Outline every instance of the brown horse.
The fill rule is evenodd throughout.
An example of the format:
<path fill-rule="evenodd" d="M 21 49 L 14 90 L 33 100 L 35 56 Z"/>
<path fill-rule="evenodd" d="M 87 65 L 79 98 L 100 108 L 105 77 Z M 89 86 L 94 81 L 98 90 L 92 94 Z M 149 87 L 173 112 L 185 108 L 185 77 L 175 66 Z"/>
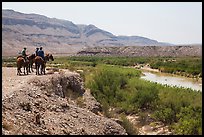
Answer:
<path fill-rule="evenodd" d="M 41 72 L 41 75 L 43 71 L 44 75 L 45 75 L 46 62 L 49 61 L 50 58 L 53 62 L 54 60 L 54 59 L 52 55 L 53 54 L 46 54 L 46 56 L 45 56 L 43 61 L 42 57 L 38 56 L 35 57 L 35 61 L 36 71 L 36 75 L 39 75 Z M 41 70 L 39 74 L 39 68 Z"/>
<path fill-rule="evenodd" d="M 21 75 L 21 69 L 23 66 L 24 70 L 24 74 L 26 74 L 27 73 L 28 76 L 28 73 L 29 60 L 25 60 L 22 56 L 18 56 L 17 59 L 17 75 Z M 26 69 L 26 72 L 25 71 Z"/>
<path fill-rule="evenodd" d="M 32 67 L 34 62 L 35 56 L 35 54 L 30 54 L 32 55 L 27 55 L 26 58 L 29 62 L 29 66 L 28 67 L 29 71 L 27 72 L 31 73 L 31 69 L 33 73 L 34 71 Z M 21 57 L 25 59 L 22 55 L 20 55 L 16 58 L 19 59 L 17 58 Z M 20 71 L 22 74 L 21 70 L 20 68 Z"/>
<path fill-rule="evenodd" d="M 34 62 L 35 56 L 36 58 L 35 54 L 31 54 L 31 55 L 27 57 L 29 61 L 29 71 L 31 74 L 31 71 L 34 72 L 32 67 Z"/>

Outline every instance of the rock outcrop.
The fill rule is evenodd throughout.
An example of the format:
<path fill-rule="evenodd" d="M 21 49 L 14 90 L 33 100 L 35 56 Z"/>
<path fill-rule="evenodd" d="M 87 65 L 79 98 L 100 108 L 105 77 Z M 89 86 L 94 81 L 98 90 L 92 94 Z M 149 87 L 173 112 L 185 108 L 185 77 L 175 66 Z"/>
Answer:
<path fill-rule="evenodd" d="M 100 103 L 97 102 L 91 95 L 89 91 L 84 88 L 83 82 L 80 77 L 79 73 L 73 73 L 61 72 L 59 73 L 55 73 L 51 75 L 41 76 L 31 80 L 26 84 L 18 90 L 4 97 L 2 101 L 2 134 L 9 135 L 16 134 L 21 135 L 25 134 L 38 135 L 36 134 L 45 135 L 52 135 L 56 134 L 69 135 L 97 135 L 95 134 L 104 135 L 127 135 L 125 129 L 120 125 L 114 121 L 110 119 L 97 114 L 101 109 Z"/>
<path fill-rule="evenodd" d="M 162 56 L 160 57 L 169 56 L 173 57 L 192 56 L 202 56 L 202 45 L 196 45 L 192 46 L 188 45 L 190 46 L 135 46 L 117 47 L 97 47 L 87 48 L 77 53 L 78 56 L 94 56 L 92 55 L 101 56 L 134 56 L 149 57 L 153 57 Z"/>

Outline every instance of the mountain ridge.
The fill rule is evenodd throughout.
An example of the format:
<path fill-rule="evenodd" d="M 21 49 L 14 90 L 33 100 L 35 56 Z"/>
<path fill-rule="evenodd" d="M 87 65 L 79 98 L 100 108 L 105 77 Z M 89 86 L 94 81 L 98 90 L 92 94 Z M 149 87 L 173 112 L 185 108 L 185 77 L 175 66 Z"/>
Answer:
<path fill-rule="evenodd" d="M 15 11 L 14 10 L 2 9 L 2 51 L 3 56 L 10 55 L 16 55 L 23 47 L 27 47 L 29 53 L 34 52 L 36 47 L 43 46 L 48 52 L 52 52 L 54 54 L 69 54 L 76 53 L 86 47 L 103 47 L 120 46 L 118 47 L 125 46 L 172 46 L 173 44 L 166 43 L 140 36 L 127 36 L 121 35 L 117 36 L 105 30 L 103 30 L 92 24 L 87 25 L 85 24 L 75 24 L 71 21 L 65 20 L 64 19 L 50 18 L 43 15 L 35 14 L 36 13 L 27 14 Z"/>

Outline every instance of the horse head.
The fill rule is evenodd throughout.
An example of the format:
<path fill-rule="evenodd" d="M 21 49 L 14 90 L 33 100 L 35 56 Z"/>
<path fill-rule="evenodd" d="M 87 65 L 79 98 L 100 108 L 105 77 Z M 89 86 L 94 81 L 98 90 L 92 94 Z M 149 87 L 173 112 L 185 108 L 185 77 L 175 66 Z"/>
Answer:
<path fill-rule="evenodd" d="M 46 56 L 45 56 L 49 62 L 49 60 L 50 58 L 53 62 L 54 60 L 54 59 L 52 55 L 53 54 L 46 54 Z"/>
<path fill-rule="evenodd" d="M 49 60 L 50 58 L 53 62 L 54 60 L 54 59 L 51 53 L 49 56 Z"/>
<path fill-rule="evenodd" d="M 36 57 L 35 54 L 31 54 L 29 57 L 29 59 L 34 59 Z"/>

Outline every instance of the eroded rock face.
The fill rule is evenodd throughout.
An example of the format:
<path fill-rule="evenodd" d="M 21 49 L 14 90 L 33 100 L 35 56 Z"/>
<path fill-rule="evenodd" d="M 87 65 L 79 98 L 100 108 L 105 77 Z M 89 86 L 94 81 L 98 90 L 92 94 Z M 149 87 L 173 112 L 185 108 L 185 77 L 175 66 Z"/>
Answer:
<path fill-rule="evenodd" d="M 175 57 L 196 56 L 201 57 L 202 55 L 202 45 L 192 45 L 187 46 L 132 46 L 114 47 L 90 47 L 83 50 L 77 53 L 78 56 L 91 56 L 95 55 L 102 56 L 121 56 L 140 57 L 138 56 L 145 57 L 158 57 L 156 56 L 165 57 L 170 57 L 168 56 Z"/>
<path fill-rule="evenodd" d="M 84 135 L 94 135 L 98 134 L 103 135 L 127 135 L 127 134 L 124 128 L 113 120 L 94 114 L 100 111 L 101 107 L 99 103 L 93 98 L 89 92 L 84 89 L 83 82 L 80 77 L 77 73 L 65 73 L 49 75 L 38 77 L 29 81 L 24 87 L 3 98 L 2 103 L 2 133 L 7 135 L 14 134 L 30 134 L 34 135 L 38 134 L 53 135 L 51 134 Z M 67 94 L 77 93 L 73 99 L 71 100 L 75 100 L 75 103 L 70 103 Z M 81 108 L 77 103 L 78 98 L 82 99 L 84 104 Z"/>

